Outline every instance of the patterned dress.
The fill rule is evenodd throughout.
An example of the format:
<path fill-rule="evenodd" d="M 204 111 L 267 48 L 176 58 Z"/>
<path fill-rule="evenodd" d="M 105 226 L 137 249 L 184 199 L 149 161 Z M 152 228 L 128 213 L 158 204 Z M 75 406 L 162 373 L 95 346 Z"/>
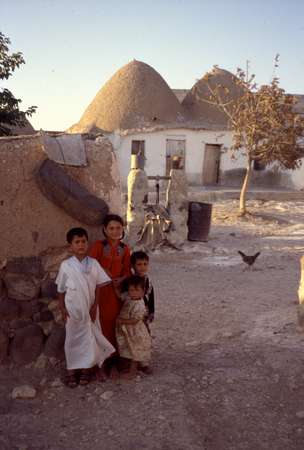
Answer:
<path fill-rule="evenodd" d="M 123 324 L 118 322 L 116 325 L 116 339 L 120 356 L 135 361 L 140 362 L 144 365 L 148 364 L 151 358 L 151 337 L 144 322 L 147 312 L 145 304 L 143 299 L 139 300 L 131 300 L 128 296 L 123 305 L 118 318 L 125 319 L 133 319 L 138 320 L 136 324 Z"/>

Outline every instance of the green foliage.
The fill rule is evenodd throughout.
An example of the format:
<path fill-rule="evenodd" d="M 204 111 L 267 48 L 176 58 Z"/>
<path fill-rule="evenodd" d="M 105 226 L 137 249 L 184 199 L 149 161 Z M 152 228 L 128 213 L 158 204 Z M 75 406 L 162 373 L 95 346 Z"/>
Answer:
<path fill-rule="evenodd" d="M 31 116 L 36 111 L 36 107 L 34 106 L 29 107 L 26 111 L 20 111 L 19 106 L 21 102 L 21 99 L 16 99 L 8 89 L 2 88 L 0 90 L 0 136 L 11 135 L 12 133 L 11 126 L 19 126 L 21 127 L 26 125 L 26 116 Z M 9 54 L 9 49 L 10 39 L 5 36 L 0 32 L 0 80 L 8 79 L 19 66 L 25 63 L 25 61 L 21 52 L 13 53 Z"/>

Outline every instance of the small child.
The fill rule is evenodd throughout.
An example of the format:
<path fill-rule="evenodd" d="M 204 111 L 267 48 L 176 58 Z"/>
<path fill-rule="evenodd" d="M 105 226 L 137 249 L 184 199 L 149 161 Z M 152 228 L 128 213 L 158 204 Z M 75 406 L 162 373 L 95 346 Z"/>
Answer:
<path fill-rule="evenodd" d="M 144 368 L 148 368 L 151 357 L 151 337 L 144 322 L 147 312 L 144 300 L 144 295 L 145 281 L 143 277 L 137 275 L 133 275 L 126 280 L 127 294 L 116 323 L 116 338 L 118 346 L 119 354 L 122 357 L 130 360 L 128 371 L 121 374 L 122 378 L 132 379 L 136 376 L 139 365 Z"/>
<path fill-rule="evenodd" d="M 146 320 L 146 325 L 150 333 L 149 323 L 153 322 L 154 318 L 155 308 L 154 291 L 153 286 L 147 274 L 149 269 L 149 256 L 143 251 L 136 251 L 132 253 L 130 260 L 131 266 L 134 274 L 144 278 L 145 285 L 144 286 L 144 300 L 148 313 Z"/>
<path fill-rule="evenodd" d="M 56 281 L 61 310 L 66 329 L 65 351 L 67 370 L 67 385 L 72 388 L 77 386 L 76 370 L 80 370 L 79 384 L 86 385 L 90 379 L 90 369 L 96 365 L 101 367 L 105 359 L 113 353 L 115 349 L 102 334 L 99 321 L 98 304 L 100 293 L 100 287 L 112 281 L 95 259 L 87 256 L 88 244 L 88 235 L 86 230 L 82 228 L 73 228 L 68 231 L 66 238 L 73 256 L 62 262 Z"/>

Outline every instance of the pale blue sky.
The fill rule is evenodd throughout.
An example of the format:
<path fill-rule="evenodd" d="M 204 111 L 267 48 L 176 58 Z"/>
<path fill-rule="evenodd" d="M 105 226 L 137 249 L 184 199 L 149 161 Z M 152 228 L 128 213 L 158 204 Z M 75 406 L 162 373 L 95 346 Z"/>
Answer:
<path fill-rule="evenodd" d="M 300 0 L 257 0 L 253 2 L 246 0 L 149 0 L 108 0 L 0 0 L 0 30 L 12 40 L 11 50 L 23 52 L 26 62 L 4 85 L 23 100 L 22 106 L 37 105 L 38 109 L 31 121 L 35 128 L 49 130 L 63 130 L 78 121 L 84 110 L 104 83 L 122 66 L 135 58 L 151 65 L 160 73 L 172 88 L 191 88 L 195 81 L 216 64 L 234 73 L 239 65 L 244 68 L 248 59 L 259 83 L 269 82 L 273 73 L 273 60 L 276 54 L 280 53 L 280 67 L 278 71 L 282 86 L 287 92 L 304 94 L 304 2 Z"/>

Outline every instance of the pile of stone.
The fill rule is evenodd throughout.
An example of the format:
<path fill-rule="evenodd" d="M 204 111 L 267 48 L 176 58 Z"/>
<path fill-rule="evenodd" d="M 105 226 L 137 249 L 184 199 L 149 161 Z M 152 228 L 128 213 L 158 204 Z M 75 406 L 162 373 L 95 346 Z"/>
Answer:
<path fill-rule="evenodd" d="M 54 281 L 61 261 L 67 257 L 69 252 L 64 248 L 59 249 L 49 249 L 38 257 L 13 258 L 2 264 L 2 268 L 0 272 L 0 364 L 12 363 L 18 365 L 27 365 L 35 362 L 39 358 L 57 360 L 61 360 L 64 355 L 64 347 L 65 331 L 60 313 L 58 301 L 56 297 L 56 286 Z"/>

